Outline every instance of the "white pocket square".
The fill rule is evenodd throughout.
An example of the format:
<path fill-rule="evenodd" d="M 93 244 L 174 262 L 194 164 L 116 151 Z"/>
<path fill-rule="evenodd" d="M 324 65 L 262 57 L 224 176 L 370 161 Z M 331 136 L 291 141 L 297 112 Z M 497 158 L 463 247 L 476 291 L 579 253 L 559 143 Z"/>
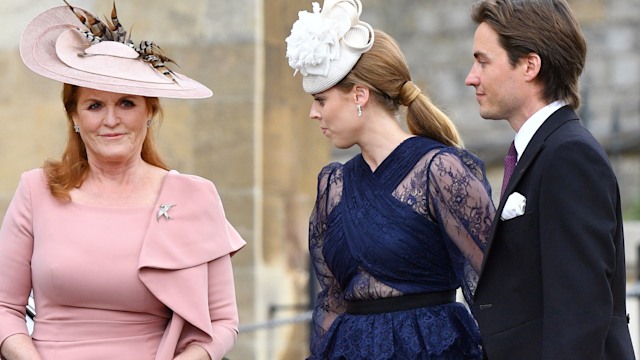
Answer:
<path fill-rule="evenodd" d="M 510 194 L 506 201 L 505 205 L 501 214 L 501 220 L 509 220 L 524 214 L 526 206 L 526 199 L 521 193 L 515 192 Z"/>

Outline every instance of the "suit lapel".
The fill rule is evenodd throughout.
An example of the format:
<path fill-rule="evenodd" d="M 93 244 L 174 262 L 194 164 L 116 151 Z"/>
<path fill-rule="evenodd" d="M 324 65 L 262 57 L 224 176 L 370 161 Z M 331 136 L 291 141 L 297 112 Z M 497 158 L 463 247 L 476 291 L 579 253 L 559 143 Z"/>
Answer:
<path fill-rule="evenodd" d="M 562 126 L 569 121 L 579 119 L 576 113 L 568 106 L 564 106 L 556 111 L 547 119 L 544 122 L 534 135 L 520 158 L 505 190 L 504 195 L 501 199 L 491 227 L 481 271 L 483 271 L 492 246 L 497 228 L 501 222 L 500 217 L 509 194 L 511 194 L 537 156 L 544 147 L 545 142 L 549 136 Z"/>

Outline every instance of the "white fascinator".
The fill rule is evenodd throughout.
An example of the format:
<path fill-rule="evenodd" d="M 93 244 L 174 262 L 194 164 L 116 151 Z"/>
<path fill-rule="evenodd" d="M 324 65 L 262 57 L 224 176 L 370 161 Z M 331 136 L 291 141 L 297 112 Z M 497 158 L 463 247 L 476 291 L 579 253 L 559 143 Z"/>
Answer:
<path fill-rule="evenodd" d="M 303 88 L 305 92 L 313 94 L 325 91 L 335 85 L 347 75 L 355 65 L 363 53 L 369 50 L 373 44 L 374 34 L 372 27 L 359 19 L 362 9 L 361 0 L 325 0 L 322 10 L 317 2 L 312 2 L 312 12 L 302 11 L 298 13 L 299 18 L 293 25 L 290 36 L 285 39 L 287 46 L 286 55 L 289 65 L 295 70 L 294 75 L 300 72 L 303 77 Z"/>

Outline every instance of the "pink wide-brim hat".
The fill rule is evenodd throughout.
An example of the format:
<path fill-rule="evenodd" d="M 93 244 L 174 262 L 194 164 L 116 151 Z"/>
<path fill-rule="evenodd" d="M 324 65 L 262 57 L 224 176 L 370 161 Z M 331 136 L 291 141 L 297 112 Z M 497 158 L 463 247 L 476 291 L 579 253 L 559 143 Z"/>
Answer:
<path fill-rule="evenodd" d="M 135 50 L 125 44 L 114 41 L 105 41 L 92 45 L 86 37 L 77 28 L 86 28 L 68 6 L 60 6 L 48 10 L 35 17 L 27 26 L 22 35 L 20 42 L 20 52 L 23 62 L 34 72 L 50 79 L 77 86 L 110 92 L 151 97 L 194 99 L 205 98 L 212 96 L 212 91 L 202 84 L 182 74 L 173 72 L 173 80 L 152 67 L 149 63 L 143 61 Z"/>

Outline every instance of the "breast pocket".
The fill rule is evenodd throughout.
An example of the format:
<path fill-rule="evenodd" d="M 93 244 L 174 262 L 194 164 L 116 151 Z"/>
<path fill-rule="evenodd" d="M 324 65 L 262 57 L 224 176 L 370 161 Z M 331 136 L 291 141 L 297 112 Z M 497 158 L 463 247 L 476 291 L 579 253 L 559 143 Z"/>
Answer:
<path fill-rule="evenodd" d="M 529 232 L 533 228 L 534 216 L 534 210 L 528 210 L 523 215 L 507 220 L 501 220 L 500 227 L 500 233 L 504 236 L 513 236 L 513 233 L 520 232 Z"/>

